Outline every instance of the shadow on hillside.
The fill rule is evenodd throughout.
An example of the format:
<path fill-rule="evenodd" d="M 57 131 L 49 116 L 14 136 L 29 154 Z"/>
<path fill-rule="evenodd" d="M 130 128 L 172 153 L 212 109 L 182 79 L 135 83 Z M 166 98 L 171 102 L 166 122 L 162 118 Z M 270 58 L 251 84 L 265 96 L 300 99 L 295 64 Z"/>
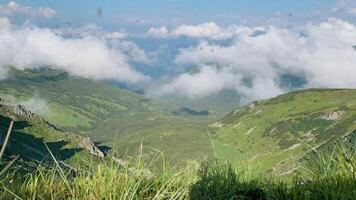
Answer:
<path fill-rule="evenodd" d="M 107 155 L 112 148 L 109 147 L 105 145 L 102 145 L 102 142 L 94 142 L 94 145 L 101 151 L 106 155 Z"/>
<path fill-rule="evenodd" d="M 14 124 L 9 142 L 7 146 L 6 153 L 12 155 L 18 155 L 22 158 L 26 160 L 46 161 L 49 162 L 53 160 L 49 153 L 48 148 L 50 150 L 57 160 L 66 160 L 70 158 L 83 149 L 79 148 L 63 148 L 69 143 L 66 141 L 46 142 L 46 146 L 44 139 L 35 137 L 32 135 L 25 132 L 24 129 L 32 126 L 26 121 L 16 121 Z M 0 116 L 0 135 L 3 139 L 6 133 L 11 120 L 9 117 Z"/>
<path fill-rule="evenodd" d="M 229 165 L 212 165 L 214 166 L 203 165 L 198 173 L 199 179 L 195 184 L 191 186 L 189 195 L 191 199 L 251 199 L 262 200 L 267 199 L 266 195 L 264 191 L 256 181 L 241 180 L 244 176 L 243 174 L 239 175 L 235 173 L 234 169 Z"/>

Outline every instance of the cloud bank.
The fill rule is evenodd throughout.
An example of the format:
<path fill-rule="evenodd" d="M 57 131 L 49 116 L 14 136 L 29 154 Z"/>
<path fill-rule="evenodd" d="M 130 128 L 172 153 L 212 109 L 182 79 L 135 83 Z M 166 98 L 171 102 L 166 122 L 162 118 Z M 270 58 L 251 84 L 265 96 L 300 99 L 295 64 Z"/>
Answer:
<path fill-rule="evenodd" d="M 134 60 L 138 62 L 148 62 L 150 61 L 145 52 L 130 42 L 125 42 L 114 39 L 107 39 L 104 35 L 103 37 L 93 34 L 85 34 L 74 37 L 63 36 L 61 32 L 46 28 L 41 28 L 34 26 L 25 25 L 21 26 L 10 26 L 6 18 L 0 18 L 0 77 L 5 77 L 4 73 L 10 65 L 19 69 L 25 69 L 49 66 L 67 71 L 69 74 L 86 78 L 97 79 L 109 79 L 132 83 L 144 80 L 149 78 L 134 70 L 128 62 Z"/>
<path fill-rule="evenodd" d="M 356 51 L 352 48 L 356 43 L 356 25 L 337 19 L 330 19 L 325 22 L 317 24 L 308 24 L 300 27 L 284 28 L 274 26 L 260 27 L 257 35 L 254 27 L 243 27 L 239 29 L 249 30 L 238 33 L 231 31 L 230 35 L 235 34 L 232 44 L 223 46 L 207 41 L 203 41 L 197 46 L 181 49 L 174 62 L 179 66 L 185 65 L 196 66 L 198 73 L 186 73 L 179 76 L 159 88 L 157 94 L 179 94 L 193 98 L 207 96 L 225 89 L 233 89 L 250 100 L 271 97 L 290 90 L 289 84 L 296 82 L 295 79 L 301 79 L 303 83 L 297 87 L 355 88 L 356 86 Z M 283 83 L 284 77 L 293 77 L 291 83 Z"/>

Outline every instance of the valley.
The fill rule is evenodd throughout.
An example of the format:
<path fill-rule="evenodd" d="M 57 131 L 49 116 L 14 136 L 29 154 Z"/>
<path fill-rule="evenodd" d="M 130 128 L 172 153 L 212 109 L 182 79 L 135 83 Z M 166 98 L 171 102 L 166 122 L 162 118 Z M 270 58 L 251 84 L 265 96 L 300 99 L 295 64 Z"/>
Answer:
<path fill-rule="evenodd" d="M 205 115 L 193 115 L 200 112 L 187 108 L 179 108 L 179 104 L 170 104 L 162 100 L 149 98 L 129 91 L 112 86 L 108 83 L 83 79 L 70 76 L 61 71 L 46 69 L 34 70 L 14 71 L 8 80 L 0 82 L 1 87 L 0 94 L 11 99 L 28 104 L 29 100 L 45 102 L 39 113 L 45 120 L 55 125 L 61 130 L 75 132 L 84 137 L 88 137 L 100 144 L 114 149 L 119 156 L 123 157 L 137 154 L 142 145 L 147 156 L 160 152 L 164 154 L 168 162 L 176 166 L 190 160 L 200 161 L 217 159 L 224 161 L 238 162 L 243 166 L 258 166 L 261 170 L 276 174 L 284 174 L 300 167 L 300 163 L 309 152 L 342 139 L 348 136 L 355 137 L 356 123 L 356 90 L 338 89 L 314 89 L 291 92 L 271 99 L 256 101 L 244 107 L 237 108 L 220 119 L 203 112 Z"/>
<path fill-rule="evenodd" d="M 232 192 L 253 198 L 279 199 L 287 197 L 293 199 L 306 199 L 306 190 L 315 197 L 342 195 L 336 192 L 341 190 L 345 199 L 351 199 L 354 194 L 355 176 L 351 173 L 355 166 L 354 148 L 356 144 L 356 89 L 310 89 L 291 92 L 270 99 L 255 101 L 246 106 L 238 107 L 221 118 L 206 111 L 199 111 L 163 100 L 151 98 L 115 87 L 108 83 L 70 76 L 58 70 L 41 69 L 35 70 L 13 71 L 9 79 L 0 81 L 0 134 L 4 137 L 11 120 L 14 120 L 14 127 L 0 166 L 5 175 L 1 181 L 0 197 L 7 199 L 30 196 L 59 199 L 67 198 L 80 199 L 92 198 L 133 199 L 138 195 L 150 199 L 161 199 L 165 196 L 183 199 L 221 198 Z M 40 193 L 36 193 L 37 188 L 46 188 Z"/>

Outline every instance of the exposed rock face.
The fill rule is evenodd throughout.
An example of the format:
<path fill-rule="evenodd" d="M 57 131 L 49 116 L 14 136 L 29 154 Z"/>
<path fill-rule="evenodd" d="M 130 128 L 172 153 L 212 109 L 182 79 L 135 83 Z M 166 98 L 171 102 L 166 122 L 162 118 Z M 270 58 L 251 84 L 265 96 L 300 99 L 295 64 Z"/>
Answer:
<path fill-rule="evenodd" d="M 221 122 L 216 122 L 214 123 L 209 125 L 210 127 L 219 128 L 223 127 L 225 125 Z"/>
<path fill-rule="evenodd" d="M 303 135 L 302 134 L 302 138 L 306 140 L 308 142 L 314 141 L 315 139 L 315 134 L 314 136 L 313 131 L 309 131 Z"/>
<path fill-rule="evenodd" d="M 338 111 L 334 112 L 330 112 L 325 114 L 319 117 L 322 119 L 329 120 L 331 120 L 335 121 L 341 119 L 346 112 L 344 111 Z"/>
<path fill-rule="evenodd" d="M 13 107 L 13 110 L 16 115 L 29 117 L 31 118 L 35 116 L 35 114 L 33 113 L 25 107 L 21 105 L 17 105 Z"/>
<path fill-rule="evenodd" d="M 128 165 L 128 161 L 126 161 L 122 159 L 116 158 L 114 156 L 113 160 L 120 166 L 124 166 Z"/>
<path fill-rule="evenodd" d="M 32 118 L 36 116 L 36 115 L 25 107 L 25 106 L 14 104 L 10 102 L 9 102 L 5 99 L 0 97 L 0 104 L 1 106 L 5 106 L 12 112 L 18 116 L 23 116 Z"/>
<path fill-rule="evenodd" d="M 91 141 L 89 137 L 85 138 L 84 138 L 81 143 L 81 147 L 82 147 L 88 150 L 90 154 L 91 154 L 98 157 L 102 158 L 105 157 L 104 153 Z"/>
<path fill-rule="evenodd" d="M 250 129 L 244 134 L 247 135 L 248 135 L 252 133 L 256 128 L 257 127 L 255 127 Z"/>
<path fill-rule="evenodd" d="M 251 110 L 255 108 L 256 106 L 256 104 L 254 102 L 248 105 L 248 106 Z"/>
<path fill-rule="evenodd" d="M 233 113 L 233 115 L 237 115 L 236 114 L 241 111 L 241 109 L 236 109 Z"/>

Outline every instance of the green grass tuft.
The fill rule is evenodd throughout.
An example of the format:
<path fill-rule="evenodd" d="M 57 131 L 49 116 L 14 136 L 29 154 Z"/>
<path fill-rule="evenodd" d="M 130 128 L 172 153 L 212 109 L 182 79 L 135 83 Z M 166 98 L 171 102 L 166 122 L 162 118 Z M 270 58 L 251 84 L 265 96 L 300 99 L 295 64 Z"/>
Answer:
<path fill-rule="evenodd" d="M 341 147 L 328 154 L 321 155 L 314 162 L 314 166 L 303 169 L 303 172 L 295 174 L 291 177 L 280 177 L 268 176 L 257 171 L 252 168 L 240 168 L 237 164 L 216 162 L 203 164 L 199 167 L 190 163 L 182 168 L 171 168 L 164 164 L 160 170 L 152 169 L 152 163 L 144 159 L 142 152 L 133 159 L 126 162 L 118 162 L 111 158 L 97 165 L 92 165 L 88 168 L 82 168 L 75 172 L 63 169 L 56 165 L 49 167 L 39 166 L 35 171 L 26 173 L 15 170 L 10 171 L 5 175 L 1 177 L 0 186 L 0 199 L 117 199 L 248 199 L 350 199 L 354 199 L 356 192 L 356 176 L 355 172 L 356 160 L 355 151 Z M 164 159 L 160 153 L 153 163 Z"/>

